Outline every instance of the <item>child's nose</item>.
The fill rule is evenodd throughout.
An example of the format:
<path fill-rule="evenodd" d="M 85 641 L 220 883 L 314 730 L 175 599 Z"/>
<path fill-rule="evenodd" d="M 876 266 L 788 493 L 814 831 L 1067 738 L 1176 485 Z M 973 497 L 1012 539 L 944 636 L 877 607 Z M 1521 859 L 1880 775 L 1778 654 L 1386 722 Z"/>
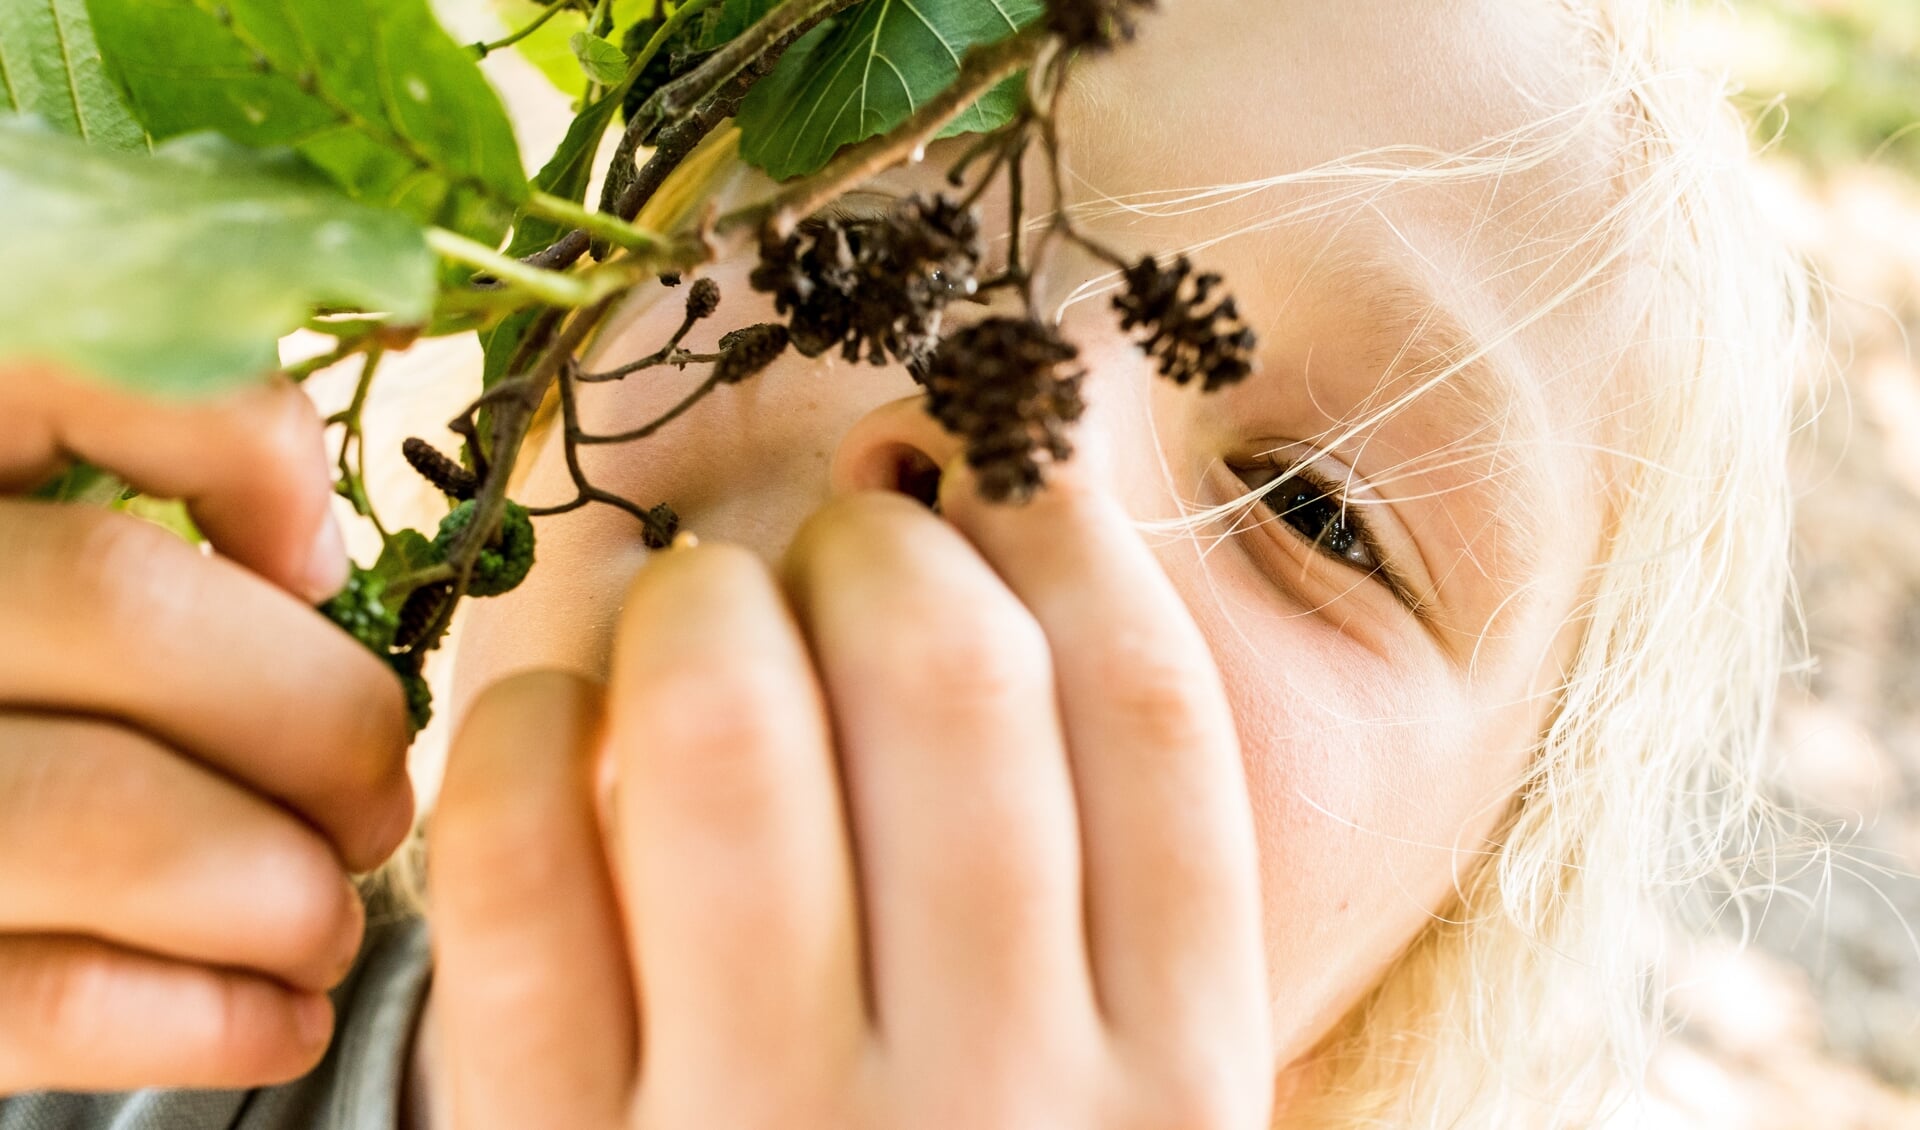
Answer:
<path fill-rule="evenodd" d="M 830 466 L 830 488 L 835 496 L 862 490 L 888 490 L 906 494 L 930 506 L 937 500 L 942 467 L 962 452 L 960 441 L 949 434 L 924 411 L 924 397 L 917 395 L 885 403 L 860 417 L 839 441 Z"/>

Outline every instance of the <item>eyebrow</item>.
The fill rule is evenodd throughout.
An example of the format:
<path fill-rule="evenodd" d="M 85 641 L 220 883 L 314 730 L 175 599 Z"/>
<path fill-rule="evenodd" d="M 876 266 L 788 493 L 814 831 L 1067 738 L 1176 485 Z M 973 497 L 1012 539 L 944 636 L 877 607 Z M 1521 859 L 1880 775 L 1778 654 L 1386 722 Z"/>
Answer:
<path fill-rule="evenodd" d="M 1546 477 L 1519 450 L 1548 432 L 1544 392 L 1514 351 L 1487 347 L 1461 296 L 1450 296 L 1434 272 L 1407 265 L 1408 254 L 1387 254 L 1346 241 L 1315 259 L 1309 270 L 1323 279 L 1333 309 L 1350 311 L 1360 328 L 1352 339 L 1359 347 L 1357 377 L 1372 373 L 1376 384 L 1328 435 L 1361 445 L 1388 419 L 1411 413 L 1439 438 L 1398 465 L 1435 479 L 1433 495 L 1466 491 L 1486 498 L 1480 509 L 1496 517 L 1470 533 L 1449 507 L 1442 518 L 1460 535 L 1468 563 L 1479 560 L 1478 538 L 1492 538 L 1502 590 L 1537 571 L 1543 554 L 1542 532 L 1550 522 Z M 1416 535 L 1431 581 L 1442 600 L 1455 564 L 1441 571 Z M 1474 448 L 1455 464 L 1446 453 L 1463 445 Z M 1394 488 L 1374 485 L 1390 498 Z"/>

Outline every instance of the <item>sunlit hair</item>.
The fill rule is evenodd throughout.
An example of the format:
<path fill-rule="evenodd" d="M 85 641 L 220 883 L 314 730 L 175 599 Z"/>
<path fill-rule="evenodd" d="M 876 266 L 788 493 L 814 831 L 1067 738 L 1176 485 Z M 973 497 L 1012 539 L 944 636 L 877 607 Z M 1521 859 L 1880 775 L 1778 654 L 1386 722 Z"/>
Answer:
<path fill-rule="evenodd" d="M 1583 102 L 1463 153 L 1384 149 L 1258 182 L 1097 203 L 1082 213 L 1192 211 L 1288 185 L 1288 205 L 1258 224 L 1305 223 L 1409 182 L 1484 181 L 1510 176 L 1607 137 L 1617 184 L 1610 205 L 1555 278 L 1571 276 L 1476 351 L 1414 376 L 1411 388 L 1332 427 L 1315 445 L 1330 447 L 1367 431 L 1413 398 L 1434 393 L 1466 365 L 1607 280 L 1632 275 L 1636 323 L 1614 361 L 1623 390 L 1603 424 L 1615 483 L 1601 552 L 1574 618 L 1581 641 L 1492 850 L 1368 994 L 1301 1064 L 1302 1082 L 1280 1114 L 1287 1128 L 1456 1127 L 1526 1130 L 1591 1125 L 1632 1094 L 1662 1022 L 1664 950 L 1771 885 L 1782 817 L 1764 799 L 1763 751 L 1776 688 L 1788 651 L 1790 500 L 1786 454 L 1802 367 L 1812 357 L 1807 277 L 1756 213 L 1746 130 L 1719 81 L 1666 59 L 1669 10 L 1646 0 L 1570 0 L 1564 5 L 1594 53 L 1600 80 Z M 1243 498 L 1146 525 L 1155 534 L 1204 537 L 1243 527 L 1251 499 L 1286 482 L 1285 475 Z M 1251 229 L 1241 226 L 1186 250 L 1195 252 Z"/>
<path fill-rule="evenodd" d="M 1748 137 L 1720 82 L 1666 59 L 1668 7 L 1653 0 L 1563 0 L 1594 58 L 1598 82 L 1583 102 L 1463 154 L 1389 148 L 1252 183 L 1093 202 L 1085 218 L 1124 209 L 1157 214 L 1237 204 L 1284 185 L 1290 204 L 1258 223 L 1293 224 L 1340 212 L 1371 195 L 1422 182 L 1492 181 L 1608 138 L 1616 183 L 1606 211 L 1556 277 L 1568 280 L 1501 329 L 1510 337 L 1623 272 L 1644 275 L 1631 338 L 1613 358 L 1625 388 L 1604 428 L 1614 485 L 1600 552 L 1575 615 L 1580 645 L 1553 694 L 1548 723 L 1490 851 L 1376 985 L 1303 1062 L 1304 1082 L 1281 1113 L 1289 1130 L 1413 1127 L 1531 1130 L 1591 1125 L 1633 1088 L 1663 1019 L 1662 950 L 1771 882 L 1776 817 L 1763 800 L 1762 749 L 1790 634 L 1788 443 L 1799 367 L 1810 355 L 1807 285 L 1799 265 L 1766 235 L 1750 186 Z M 721 132 L 662 188 L 638 222 L 661 231 L 679 226 L 700 202 L 739 180 L 733 133 Z M 1459 356 L 1321 437 L 1325 445 L 1365 431 L 1410 399 L 1440 388 L 1479 353 Z M 1150 535 L 1208 537 L 1246 516 L 1248 498 L 1144 526 Z M 1253 230 L 1240 224 L 1188 252 Z M 1075 300 L 1095 296 L 1109 280 L 1094 280 Z"/>

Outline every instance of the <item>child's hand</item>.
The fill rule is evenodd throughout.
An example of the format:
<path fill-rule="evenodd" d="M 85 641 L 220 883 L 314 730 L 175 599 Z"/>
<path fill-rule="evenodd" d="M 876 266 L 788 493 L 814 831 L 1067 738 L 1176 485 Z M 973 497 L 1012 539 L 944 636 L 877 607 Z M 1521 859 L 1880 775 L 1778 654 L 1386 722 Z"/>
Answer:
<path fill-rule="evenodd" d="M 344 576 L 345 552 L 325 517 L 331 492 L 317 416 L 300 391 L 283 382 L 201 405 L 153 401 L 42 370 L 0 370 L 0 493 L 25 491 L 57 472 L 68 457 L 85 458 L 156 494 L 187 499 L 197 523 L 225 557 L 208 556 L 158 527 L 104 508 L 0 498 L 0 1057 L 0 1090 L 256 1085 L 295 1077 L 317 1062 L 332 1028 L 326 990 L 345 973 L 359 944 L 363 914 L 346 872 L 373 866 L 405 837 L 413 804 L 403 762 L 407 733 L 398 683 L 370 654 L 307 606 Z"/>
<path fill-rule="evenodd" d="M 859 1128 L 1265 1128 L 1273 1083 L 1252 821 L 1234 729 L 1212 660 L 1177 593 L 1114 504 L 1066 480 L 1019 510 L 978 503 L 964 473 L 952 472 L 943 498 L 950 524 L 898 495 L 853 495 L 827 507 L 802 530 L 777 579 L 745 551 L 710 545 L 660 555 L 641 570 L 625 608 L 609 687 L 554 673 L 510 678 L 479 700 L 456 743 L 431 831 L 435 980 L 431 1101 L 438 1127 Z"/>

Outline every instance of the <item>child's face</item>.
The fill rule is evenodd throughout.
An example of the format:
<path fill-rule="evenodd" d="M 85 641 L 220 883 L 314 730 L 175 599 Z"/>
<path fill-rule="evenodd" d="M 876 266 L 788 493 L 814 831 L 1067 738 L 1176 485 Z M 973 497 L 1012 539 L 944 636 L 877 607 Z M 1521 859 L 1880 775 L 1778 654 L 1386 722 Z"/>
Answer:
<path fill-rule="evenodd" d="M 1088 227 L 1123 248 L 1172 252 L 1238 232 L 1194 257 L 1222 274 L 1261 343 L 1261 371 L 1242 385 L 1208 396 L 1156 379 L 1096 296 L 1067 310 L 1064 328 L 1082 346 L 1091 408 L 1075 442 L 1138 519 L 1166 519 L 1267 481 L 1258 458 L 1311 459 L 1311 475 L 1352 492 L 1350 510 L 1385 569 L 1372 572 L 1323 548 L 1351 531 L 1333 506 L 1304 506 L 1284 522 L 1258 504 L 1192 538 L 1156 538 L 1159 556 L 1212 645 L 1235 705 L 1261 841 L 1273 1018 L 1282 1064 L 1297 1056 L 1373 983 L 1491 846 L 1574 642 L 1564 625 L 1598 550 L 1606 490 L 1594 424 L 1608 398 L 1605 363 L 1622 341 L 1616 299 L 1593 292 L 1518 331 L 1473 368 L 1346 437 L 1346 426 L 1419 383 L 1452 320 L 1473 341 L 1500 334 L 1550 300 L 1571 272 L 1557 264 L 1605 206 L 1606 173 L 1590 146 L 1500 178 L 1393 185 L 1333 177 L 1210 198 L 1152 219 L 1118 214 Z M 1139 45 L 1083 68 L 1062 122 L 1081 200 L 1259 181 L 1384 145 L 1459 152 L 1576 98 L 1578 41 L 1551 5 L 1294 0 L 1282 5 L 1183 0 L 1146 21 Z M 745 385 L 721 389 L 651 441 L 586 454 L 596 484 L 644 504 L 672 503 L 689 530 L 779 556 L 800 521 L 831 492 L 888 480 L 900 449 L 919 447 L 944 463 L 954 446 L 911 407 L 916 388 L 905 371 L 790 355 Z M 551 664 L 603 671 L 615 604 L 644 553 L 632 521 L 602 506 L 543 521 L 540 568 L 520 591 L 475 609 L 458 663 L 463 696 L 508 670 Z M 610 432 L 648 421 L 692 387 L 700 373 L 658 368 L 592 391 L 582 408 L 590 429 Z M 726 300 L 687 343 L 702 350 L 724 329 L 774 316 L 738 260 L 712 269 Z M 678 321 L 680 292 L 671 292 L 613 336 L 599 359 L 615 364 L 654 349 Z M 571 497 L 557 442 L 547 444 L 521 497 L 532 504 Z M 886 191 L 936 187 L 944 167 L 938 159 L 884 177 Z M 1049 280 L 1063 295 L 1080 276 Z"/>

